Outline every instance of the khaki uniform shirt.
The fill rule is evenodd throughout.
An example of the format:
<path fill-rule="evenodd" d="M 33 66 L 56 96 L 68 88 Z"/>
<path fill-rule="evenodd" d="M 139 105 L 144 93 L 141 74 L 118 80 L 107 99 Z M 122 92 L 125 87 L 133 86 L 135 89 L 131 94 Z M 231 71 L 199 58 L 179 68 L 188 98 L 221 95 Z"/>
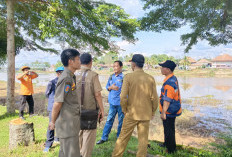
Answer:
<path fill-rule="evenodd" d="M 55 124 L 57 136 L 60 138 L 66 138 L 75 136 L 79 135 L 79 129 L 76 129 L 79 127 L 80 121 L 79 117 L 80 115 L 79 106 L 77 98 L 77 92 L 76 84 L 75 80 L 76 80 L 75 76 L 71 71 L 66 68 L 65 68 L 63 72 L 60 76 L 58 80 L 55 92 L 54 102 L 62 102 L 63 104 L 61 108 L 60 112 Z"/>
<path fill-rule="evenodd" d="M 130 117 L 135 120 L 151 120 L 152 114 L 154 115 L 156 110 L 158 106 L 158 97 L 156 88 L 156 84 L 154 78 L 150 75 L 139 69 L 140 70 L 136 70 L 132 73 L 125 75 L 123 82 L 122 91 L 120 96 L 121 100 L 121 103 L 122 111 Z"/>
<path fill-rule="evenodd" d="M 96 106 L 98 106 L 95 96 L 95 92 L 96 93 L 103 90 L 100 83 L 98 74 L 90 69 L 90 68 L 83 66 L 82 65 L 80 72 L 79 70 L 76 74 L 77 84 L 77 90 L 81 92 L 78 92 L 78 103 L 81 104 L 81 98 L 82 86 L 81 81 L 82 83 L 82 77 L 85 71 L 87 71 L 85 79 L 85 87 L 84 100 L 82 105 L 82 109 L 96 109 Z"/>

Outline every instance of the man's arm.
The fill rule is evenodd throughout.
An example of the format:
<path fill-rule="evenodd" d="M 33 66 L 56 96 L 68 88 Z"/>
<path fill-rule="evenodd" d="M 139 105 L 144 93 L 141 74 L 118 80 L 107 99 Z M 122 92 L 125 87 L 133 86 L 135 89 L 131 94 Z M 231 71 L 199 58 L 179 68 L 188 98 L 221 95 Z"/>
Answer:
<path fill-rule="evenodd" d="M 99 118 L 101 122 L 102 121 L 104 116 L 104 109 L 103 105 L 101 92 L 100 91 L 95 93 L 95 97 L 100 109 L 100 112 L 98 116 L 98 120 Z"/>
<path fill-rule="evenodd" d="M 155 114 L 155 112 L 157 109 L 159 101 L 156 87 L 156 83 L 154 79 L 153 85 L 152 89 L 153 87 L 152 100 L 152 116 L 156 115 Z"/>
<path fill-rule="evenodd" d="M 17 79 L 20 80 L 22 79 L 24 75 L 28 74 L 28 70 L 27 72 L 25 72 L 16 76 Z"/>
<path fill-rule="evenodd" d="M 94 86 L 95 98 L 96 99 L 98 106 L 99 104 L 100 112 L 98 116 L 98 118 L 101 122 L 103 120 L 104 114 L 104 109 L 103 105 L 101 92 L 102 88 L 100 83 L 98 75 L 95 75 L 97 76 L 93 78 L 93 84 Z"/>
<path fill-rule="evenodd" d="M 55 102 L 53 106 L 52 113 L 52 119 L 49 125 L 49 128 L 50 130 L 54 130 L 55 128 L 55 123 L 61 109 L 63 103 L 61 102 Z"/>
<path fill-rule="evenodd" d="M 170 105 L 170 103 L 173 99 L 175 94 L 175 92 L 174 88 L 170 85 L 165 85 L 164 88 L 165 93 L 166 93 L 164 97 L 163 98 L 164 102 L 163 103 L 163 109 L 161 114 L 161 118 L 162 120 L 166 120 L 166 113 Z"/>
<path fill-rule="evenodd" d="M 166 113 L 170 105 L 170 102 L 166 101 L 164 101 L 163 104 L 163 109 L 161 113 L 161 118 L 162 120 L 166 120 Z"/>
<path fill-rule="evenodd" d="M 122 112 L 125 114 L 127 111 L 127 104 L 128 100 L 129 88 L 128 76 L 127 74 L 124 78 L 121 92 L 120 99 L 121 109 L 122 107 Z"/>
<path fill-rule="evenodd" d="M 55 123 L 60 111 L 64 101 L 64 99 L 66 95 L 70 90 L 71 84 L 70 82 L 64 79 L 57 83 L 57 86 L 55 91 L 54 102 L 55 102 L 53 106 L 52 113 L 52 119 L 50 123 L 49 124 L 49 128 L 50 130 L 54 130 L 55 126 Z M 67 89 L 66 91 L 66 86 L 67 87 L 70 87 L 68 88 Z"/>
<path fill-rule="evenodd" d="M 32 75 L 32 79 L 39 77 L 37 76 L 39 75 L 35 72 L 33 71 L 29 71 L 32 73 L 31 77 Z"/>
<path fill-rule="evenodd" d="M 110 85 L 110 81 L 112 76 L 111 75 L 109 79 L 108 80 L 108 81 L 106 85 L 106 89 L 109 91 L 113 89 L 109 88 L 112 87 Z"/>
<path fill-rule="evenodd" d="M 47 98 L 48 98 L 51 93 L 52 82 L 50 80 L 47 86 L 45 94 Z"/>

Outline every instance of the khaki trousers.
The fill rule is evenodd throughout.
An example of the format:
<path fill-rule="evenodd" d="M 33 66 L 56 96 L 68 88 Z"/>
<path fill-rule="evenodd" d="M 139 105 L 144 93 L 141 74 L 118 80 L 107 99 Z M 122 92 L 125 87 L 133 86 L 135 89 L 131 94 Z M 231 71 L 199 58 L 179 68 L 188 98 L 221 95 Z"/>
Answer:
<path fill-rule="evenodd" d="M 91 157 L 92 155 L 92 151 L 93 151 L 96 139 L 96 137 L 97 129 L 93 129 L 95 130 L 80 130 L 79 135 L 80 148 L 80 152 L 82 156 L 83 157 Z"/>
<path fill-rule="evenodd" d="M 112 157 L 122 157 L 128 143 L 133 131 L 135 127 L 136 126 L 137 126 L 138 136 L 138 150 L 136 156 L 137 157 L 146 157 L 147 153 L 148 136 L 149 132 L 149 124 L 150 120 L 144 120 L 146 121 L 138 120 L 134 120 L 129 117 L 130 116 L 125 116 L 124 120 L 123 121 L 122 129 L 118 139 L 117 139 L 114 150 L 112 154 Z"/>
<path fill-rule="evenodd" d="M 67 138 L 62 138 L 58 139 L 60 140 L 60 146 L 59 157 L 80 157 L 80 150 L 78 146 L 79 146 L 79 136 L 76 136 Z"/>

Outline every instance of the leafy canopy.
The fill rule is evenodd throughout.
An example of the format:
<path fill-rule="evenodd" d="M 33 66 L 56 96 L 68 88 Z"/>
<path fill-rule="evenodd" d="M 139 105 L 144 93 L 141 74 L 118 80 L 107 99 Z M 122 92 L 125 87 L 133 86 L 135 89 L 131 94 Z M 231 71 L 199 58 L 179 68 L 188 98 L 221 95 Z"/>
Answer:
<path fill-rule="evenodd" d="M 187 25 L 192 29 L 192 32 L 185 34 L 181 36 L 182 44 L 187 44 L 185 51 L 186 53 L 190 50 L 192 46 L 198 42 L 198 40 L 208 40 L 209 44 L 213 46 L 221 44 L 227 44 L 232 43 L 232 0 L 141 0 L 145 2 L 144 9 L 149 11 L 141 20 L 141 24 L 142 30 L 160 32 L 163 30 L 168 31 L 176 31 L 177 29 Z"/>
<path fill-rule="evenodd" d="M 87 49 L 99 54 L 106 52 L 110 50 L 115 50 L 115 46 L 110 37 L 118 37 L 131 42 L 135 41 L 134 33 L 138 30 L 139 24 L 137 20 L 131 18 L 121 7 L 99 0 L 48 0 L 18 0 L 15 4 L 15 26 L 16 48 L 17 52 L 23 48 L 30 50 L 35 50 L 39 49 L 47 52 L 58 53 L 58 52 L 48 41 L 48 39 L 53 39 L 59 43 L 64 43 L 68 44 L 68 47 L 72 47 L 80 49 Z M 6 4 L 6 0 L 0 0 L 0 23 L 1 21 L 0 38 L 1 43 L 0 54 L 1 58 L 6 56 Z"/>

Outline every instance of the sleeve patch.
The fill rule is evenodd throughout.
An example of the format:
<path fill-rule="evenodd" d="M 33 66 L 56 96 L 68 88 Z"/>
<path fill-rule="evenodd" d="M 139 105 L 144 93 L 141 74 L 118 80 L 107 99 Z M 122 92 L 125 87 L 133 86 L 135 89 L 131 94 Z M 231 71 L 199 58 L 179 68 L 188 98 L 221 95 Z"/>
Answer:
<path fill-rule="evenodd" d="M 69 89 L 70 89 L 70 85 L 66 85 L 64 89 L 64 92 L 67 93 L 68 93 Z"/>

